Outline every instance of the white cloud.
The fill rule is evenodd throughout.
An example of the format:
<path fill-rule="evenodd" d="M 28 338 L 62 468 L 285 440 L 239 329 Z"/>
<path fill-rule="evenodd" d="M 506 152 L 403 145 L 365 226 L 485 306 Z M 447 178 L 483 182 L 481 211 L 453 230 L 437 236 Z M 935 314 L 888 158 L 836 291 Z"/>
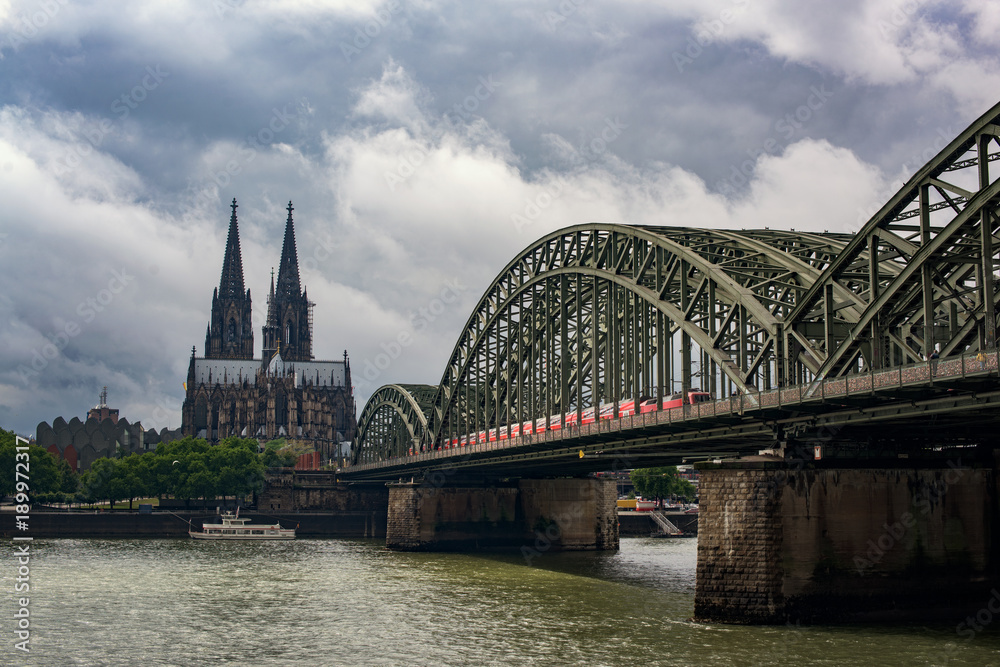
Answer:
<path fill-rule="evenodd" d="M 895 22 L 892 0 L 816 6 L 772 0 L 585 3 L 550 26 L 537 2 L 494 6 L 410 1 L 349 61 L 338 46 L 369 24 L 385 2 L 268 2 L 209 3 L 68 2 L 21 46 L 0 43 L 6 80 L 0 98 L 1 259 L 21 266 L 10 300 L 0 306 L 0 416 L 26 411 L 46 420 L 90 404 L 102 384 L 117 383 L 135 417 L 179 393 L 191 345 L 201 346 L 212 289 L 218 282 L 231 198 L 238 198 L 246 282 L 256 301 L 258 349 L 270 269 L 278 263 L 287 200 L 294 199 L 302 278 L 316 307 L 317 356 L 338 358 L 346 347 L 359 374 L 387 354 L 403 334 L 409 342 L 371 381 L 435 382 L 471 307 L 502 267 L 533 240 L 562 227 L 589 221 L 724 228 L 757 227 L 846 230 L 913 164 L 940 127 L 952 136 L 1000 90 L 992 33 L 1000 13 L 970 0 L 960 22 L 945 2 L 919 3 Z M 124 265 L 137 279 L 82 330 L 35 384 L 25 387 L 12 372 L 69 322 L 81 320 L 77 307 L 99 293 Z M 159 62 L 171 76 L 125 119 L 110 108 Z M 807 100 L 815 84 L 835 92 L 832 102 L 791 133 L 778 129 L 782 118 Z M 716 22 L 721 26 L 695 67 L 678 74 L 669 55 Z M 0 1 L 0 34 L 38 4 Z M 274 132 L 270 126 L 282 104 L 296 108 L 291 121 Z M 761 157 L 750 157 L 768 138 L 781 139 Z M 476 96 L 484 76 L 500 85 Z M 458 284 L 457 295 L 444 304 L 441 291 Z M 718 195 L 731 176 L 742 182 Z"/>
<path fill-rule="evenodd" d="M 968 70 L 982 75 L 991 82 L 1000 74 L 995 52 L 995 31 L 989 27 L 1000 25 L 1000 11 L 987 3 L 967 2 L 964 10 L 972 14 L 971 29 L 977 40 L 994 53 L 970 54 L 964 46 L 958 16 L 946 13 L 953 6 L 938 0 L 871 0 L 832 4 L 790 3 L 777 0 L 709 0 L 672 4 L 672 11 L 691 20 L 692 35 L 706 43 L 750 41 L 762 43 L 771 54 L 789 61 L 817 67 L 848 79 L 878 85 L 894 85 L 914 82 L 924 78 L 953 94 L 960 103 L 972 102 L 980 112 L 996 101 L 996 86 L 974 86 L 974 80 L 960 75 Z"/>

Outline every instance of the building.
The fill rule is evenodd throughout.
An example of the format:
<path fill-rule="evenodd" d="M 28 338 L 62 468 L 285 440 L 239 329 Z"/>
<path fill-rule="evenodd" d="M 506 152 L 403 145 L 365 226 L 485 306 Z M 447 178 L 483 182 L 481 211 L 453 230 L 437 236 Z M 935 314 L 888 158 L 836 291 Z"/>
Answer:
<path fill-rule="evenodd" d="M 262 357 L 255 360 L 250 289 L 245 289 L 236 210 L 237 204 L 234 198 L 220 285 L 214 292 L 203 357 L 192 347 L 182 417 L 182 433 L 215 441 L 232 435 L 267 440 L 283 437 L 311 444 L 326 460 L 336 456 L 340 443 L 353 439 L 357 428 L 349 359 L 345 350 L 343 360 L 319 362 L 313 358 L 313 306 L 300 282 L 291 201 L 289 205 L 277 281 L 272 273 L 266 320 L 262 328 Z"/>
<path fill-rule="evenodd" d="M 39 423 L 36 429 L 36 444 L 57 457 L 65 459 L 74 470 L 83 472 L 89 469 L 95 459 L 108 458 L 154 450 L 159 443 L 181 438 L 181 429 L 145 430 L 141 422 L 131 423 L 126 419 L 119 417 L 119 410 L 108 406 L 106 386 L 100 396 L 100 403 L 89 411 L 85 422 L 74 416 L 68 423 L 63 417 L 56 417 L 51 426 L 46 422 Z"/>
<path fill-rule="evenodd" d="M 109 418 L 113 423 L 117 423 L 119 416 L 119 410 L 109 407 L 107 403 L 107 386 L 104 386 L 100 395 L 100 401 L 98 405 L 88 411 L 87 415 L 87 419 L 95 419 L 99 422 Z"/>

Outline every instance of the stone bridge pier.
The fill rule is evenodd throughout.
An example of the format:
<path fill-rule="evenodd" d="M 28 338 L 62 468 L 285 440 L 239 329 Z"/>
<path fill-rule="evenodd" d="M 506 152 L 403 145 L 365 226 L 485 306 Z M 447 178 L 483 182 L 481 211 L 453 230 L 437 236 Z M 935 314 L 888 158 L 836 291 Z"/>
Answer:
<path fill-rule="evenodd" d="M 702 466 L 700 481 L 700 512 L 695 617 L 702 621 L 763 624 L 825 621 L 938 619 L 959 621 L 974 617 L 998 595 L 1000 563 L 997 457 L 975 460 L 972 452 L 933 462 L 894 461 L 877 465 L 828 461 L 793 464 L 784 462 L 737 462 Z"/>
<path fill-rule="evenodd" d="M 453 484 L 436 486 L 432 474 L 425 483 L 399 483 L 390 485 L 387 527 L 387 546 L 391 549 L 409 551 L 465 551 L 478 549 L 517 548 L 528 560 L 550 551 L 567 550 L 618 550 L 619 540 L 616 500 L 617 490 L 615 481 L 596 478 L 559 479 L 522 479 L 494 484 Z"/>

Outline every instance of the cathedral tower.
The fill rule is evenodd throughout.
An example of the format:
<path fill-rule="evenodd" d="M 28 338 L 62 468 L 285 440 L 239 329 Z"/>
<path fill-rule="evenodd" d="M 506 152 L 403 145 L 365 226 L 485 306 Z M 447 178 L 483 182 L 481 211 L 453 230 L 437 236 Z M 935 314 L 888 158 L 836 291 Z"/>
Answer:
<path fill-rule="evenodd" d="M 278 351 L 283 361 L 312 361 L 312 306 L 305 291 L 300 287 L 300 282 L 292 214 L 292 203 L 290 201 L 276 286 L 273 275 L 268 302 L 268 314 L 266 323 L 263 328 L 263 346 L 262 363 L 266 366 Z"/>
<path fill-rule="evenodd" d="M 254 359 L 254 349 L 251 310 L 251 295 L 249 289 L 244 290 L 244 281 L 236 211 L 237 204 L 235 198 L 231 205 L 232 211 L 225 255 L 219 287 L 213 293 L 211 320 L 206 333 L 205 359 Z"/>

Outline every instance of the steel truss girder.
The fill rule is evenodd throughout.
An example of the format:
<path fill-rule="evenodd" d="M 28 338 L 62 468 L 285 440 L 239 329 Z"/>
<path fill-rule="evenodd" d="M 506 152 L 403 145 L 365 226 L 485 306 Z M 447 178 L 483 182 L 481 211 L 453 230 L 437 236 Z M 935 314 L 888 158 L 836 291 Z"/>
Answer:
<path fill-rule="evenodd" d="M 608 224 L 584 224 L 551 233 L 525 250 L 501 272 L 477 305 L 451 355 L 428 419 L 426 447 L 439 447 L 457 437 L 552 415 L 582 414 L 585 409 L 630 398 L 670 395 L 675 384 L 691 388 L 691 343 L 700 348 L 701 376 L 714 389 L 723 378 L 736 390 L 746 392 L 754 380 L 771 386 L 774 349 L 781 339 L 782 320 L 812 283 L 848 243 L 850 236 L 771 231 L 721 232 L 681 228 L 655 228 Z M 673 361 L 672 338 L 679 333 L 680 363 Z M 850 301 L 853 295 L 845 289 L 843 299 Z"/>
<path fill-rule="evenodd" d="M 366 404 L 358 420 L 358 435 L 352 454 L 352 464 L 375 462 L 404 455 L 420 443 L 424 436 L 427 421 L 426 416 L 438 388 L 430 385 L 384 385 L 373 394 Z"/>
<path fill-rule="evenodd" d="M 989 163 L 1000 158 L 1000 103 L 962 133 L 906 183 L 855 236 L 766 230 L 723 231 L 602 224 L 577 225 L 551 234 L 530 245 L 503 270 L 483 296 L 467 322 L 437 387 L 423 387 L 419 402 L 406 389 L 371 400 L 361 415 L 355 458 L 393 456 L 412 446 L 427 449 L 455 444 L 457 438 L 553 415 L 565 416 L 625 399 L 669 395 L 676 384 L 690 389 L 694 366 L 713 393 L 726 386 L 742 391 L 805 383 L 821 377 L 896 366 L 920 359 L 937 347 L 942 355 L 996 347 L 996 248 L 1000 247 L 1000 180 L 990 178 Z"/>
<path fill-rule="evenodd" d="M 996 253 L 998 248 L 1000 181 L 990 175 L 990 162 L 997 160 L 1000 143 L 1000 103 L 979 118 L 914 175 L 865 225 L 804 295 L 786 321 L 787 334 L 796 338 L 798 354 L 787 363 L 807 367 L 815 378 L 888 367 L 927 357 L 936 348 L 942 356 L 971 349 L 992 349 L 996 341 Z M 849 309 L 826 306 L 831 291 L 851 293 L 855 308 Z M 823 335 L 816 336 L 816 324 L 822 324 Z"/>

